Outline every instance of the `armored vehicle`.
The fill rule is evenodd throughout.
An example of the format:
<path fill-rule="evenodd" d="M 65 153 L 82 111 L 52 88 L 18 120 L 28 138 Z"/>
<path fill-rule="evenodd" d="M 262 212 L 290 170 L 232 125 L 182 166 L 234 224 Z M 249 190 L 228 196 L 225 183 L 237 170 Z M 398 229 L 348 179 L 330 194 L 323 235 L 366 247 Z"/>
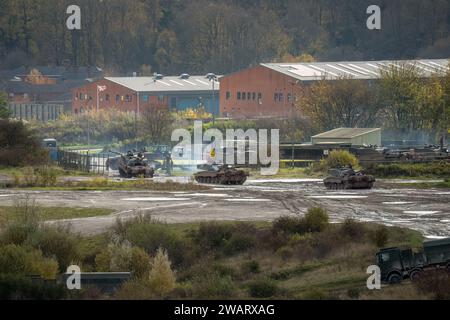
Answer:
<path fill-rule="evenodd" d="M 341 168 L 336 168 L 329 171 L 330 176 L 324 179 L 323 181 L 325 185 L 328 189 L 334 190 L 343 189 L 370 189 L 374 186 L 375 179 L 373 176 L 364 174 L 365 173 L 355 171 L 350 167 L 345 167 Z"/>
<path fill-rule="evenodd" d="M 154 169 L 149 166 L 148 162 L 141 153 L 135 155 L 133 152 L 129 151 L 126 155 L 118 153 L 120 157 L 109 159 L 107 164 L 110 168 L 114 170 L 118 170 L 121 177 L 126 178 L 140 177 L 149 178 L 153 178 L 154 174 Z"/>
<path fill-rule="evenodd" d="M 441 268 L 446 268 L 450 273 L 450 238 L 438 240 L 423 242 L 423 250 L 414 253 L 412 249 L 389 248 L 383 249 L 376 254 L 377 264 L 380 268 L 381 274 L 381 281 L 393 284 L 401 282 L 404 279 L 410 279 L 415 280 L 424 271 L 426 271 Z"/>
<path fill-rule="evenodd" d="M 200 167 L 204 170 L 194 175 L 195 180 L 199 183 L 215 184 L 230 185 L 240 185 L 244 184 L 247 179 L 248 175 L 246 171 L 237 169 L 226 165 L 220 165 L 214 164 Z"/>

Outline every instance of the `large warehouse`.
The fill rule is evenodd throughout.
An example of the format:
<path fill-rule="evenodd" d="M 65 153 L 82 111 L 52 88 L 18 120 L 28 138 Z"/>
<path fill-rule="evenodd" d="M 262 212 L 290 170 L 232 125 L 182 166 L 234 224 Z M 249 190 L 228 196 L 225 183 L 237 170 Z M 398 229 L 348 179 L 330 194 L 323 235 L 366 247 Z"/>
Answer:
<path fill-rule="evenodd" d="M 214 83 L 204 76 L 190 76 L 186 74 L 177 77 L 164 77 L 159 75 L 156 77 L 106 77 L 102 79 L 72 90 L 72 112 L 78 113 L 88 110 L 114 108 L 125 111 L 139 112 L 151 106 L 164 107 L 174 110 L 184 110 L 190 108 L 197 108 L 202 105 L 208 112 L 217 115 L 219 112 L 219 84 L 216 80 Z"/>
<path fill-rule="evenodd" d="M 235 118 L 280 117 L 288 117 L 295 104 L 295 100 L 305 86 L 319 80 L 333 80 L 350 77 L 359 80 L 375 80 L 380 78 L 380 70 L 386 69 L 395 64 L 407 64 L 414 65 L 423 72 L 423 76 L 427 77 L 435 73 L 444 74 L 448 69 L 449 60 L 442 59 L 438 60 L 385 61 L 339 62 L 295 63 L 274 63 L 262 64 L 221 77 L 220 82 L 221 89 L 220 96 L 220 112 L 222 116 Z"/>
<path fill-rule="evenodd" d="M 339 128 L 326 132 L 313 136 L 311 141 L 313 145 L 347 145 L 353 147 L 358 147 L 366 145 L 372 145 L 381 146 L 381 128 Z"/>

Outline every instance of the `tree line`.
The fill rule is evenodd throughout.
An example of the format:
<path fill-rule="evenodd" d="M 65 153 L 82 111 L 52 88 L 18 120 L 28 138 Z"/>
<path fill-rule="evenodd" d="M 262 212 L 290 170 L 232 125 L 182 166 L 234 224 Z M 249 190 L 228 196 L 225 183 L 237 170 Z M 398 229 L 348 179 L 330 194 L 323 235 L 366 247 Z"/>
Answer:
<path fill-rule="evenodd" d="M 111 75 L 127 72 L 136 71 L 143 75 L 159 72 L 164 74 L 217 72 L 227 73 L 259 63 L 272 61 L 331 60 L 393 59 L 422 57 L 431 58 L 447 58 L 450 54 L 450 0 L 423 1 L 417 0 L 402 1 L 398 0 L 350 0 L 346 1 L 318 0 L 129 0 L 72 0 L 1 0 L 0 5 L 0 68 L 9 68 L 30 64 L 43 64 L 60 65 L 69 60 L 74 65 L 97 65 L 102 67 Z M 373 3 L 379 5 L 382 11 L 381 30 L 368 30 L 366 26 L 366 8 Z M 82 29 L 69 31 L 66 26 L 66 8 L 73 4 L 80 5 Z"/>
<path fill-rule="evenodd" d="M 425 78 L 417 66 L 399 63 L 381 72 L 381 79 L 372 81 L 361 81 L 350 78 L 344 78 L 334 81 L 321 80 L 305 89 L 297 104 L 300 113 L 309 118 L 314 131 L 322 131 L 342 127 L 369 127 L 378 126 L 398 133 L 402 132 L 402 137 L 417 138 L 425 133 L 431 138 L 436 138 L 446 134 L 450 127 L 450 70 L 444 75 Z"/>

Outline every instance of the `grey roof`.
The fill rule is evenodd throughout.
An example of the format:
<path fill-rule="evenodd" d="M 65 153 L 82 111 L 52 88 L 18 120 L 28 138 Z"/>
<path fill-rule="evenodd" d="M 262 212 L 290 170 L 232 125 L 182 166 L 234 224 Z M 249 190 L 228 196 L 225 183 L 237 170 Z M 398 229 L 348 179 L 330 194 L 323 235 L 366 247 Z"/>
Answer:
<path fill-rule="evenodd" d="M 345 139 L 349 139 L 360 136 L 366 134 L 378 131 L 382 131 L 381 130 L 380 128 L 338 128 L 333 130 L 316 135 L 311 138 L 319 138 L 340 139 L 338 138 Z"/>
<path fill-rule="evenodd" d="M 212 83 L 204 76 L 192 76 L 188 79 L 182 79 L 179 77 L 173 76 L 169 76 L 155 81 L 153 77 L 105 77 L 105 79 L 121 85 L 137 92 L 175 92 L 186 91 L 184 92 L 212 91 Z M 218 92 L 220 86 L 219 82 L 216 81 L 214 87 Z"/>
<path fill-rule="evenodd" d="M 381 61 L 364 61 L 342 62 L 325 62 L 303 63 L 276 63 L 260 64 L 263 66 L 292 77 L 299 80 L 303 81 L 322 80 L 320 79 L 333 80 L 343 78 L 350 78 L 367 80 L 380 78 L 380 70 L 386 70 L 393 65 L 401 66 L 406 65 L 414 65 L 422 73 L 425 78 L 433 74 L 443 74 L 449 70 L 449 60 L 443 59 L 427 59 L 425 60 L 409 60 L 391 61 L 387 60 Z"/>

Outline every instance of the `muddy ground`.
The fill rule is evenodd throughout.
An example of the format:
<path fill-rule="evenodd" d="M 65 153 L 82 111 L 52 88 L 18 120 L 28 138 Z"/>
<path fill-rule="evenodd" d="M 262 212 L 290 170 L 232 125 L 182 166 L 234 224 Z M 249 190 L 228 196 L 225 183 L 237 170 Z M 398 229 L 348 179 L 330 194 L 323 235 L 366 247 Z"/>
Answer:
<path fill-rule="evenodd" d="M 382 223 L 386 225 L 406 227 L 421 231 L 425 236 L 432 238 L 446 237 L 450 236 L 450 190 L 426 189 L 408 189 L 392 183 L 378 183 L 373 190 L 358 190 L 332 191 L 326 190 L 320 180 L 308 179 L 284 179 L 282 180 L 250 180 L 243 186 L 219 186 L 205 192 L 160 192 L 138 191 L 32 191 L 0 190 L 0 205 L 13 205 L 15 200 L 28 194 L 35 199 L 39 205 L 45 206 L 110 208 L 116 210 L 115 215 L 50 222 L 57 223 L 70 224 L 75 232 L 89 235 L 103 232 L 113 224 L 118 217 L 125 218 L 144 213 L 169 223 L 181 223 L 211 220 L 259 221 L 270 221 L 282 215 L 304 214 L 309 207 L 320 206 L 327 209 L 333 223 L 349 218 L 361 221 Z"/>

